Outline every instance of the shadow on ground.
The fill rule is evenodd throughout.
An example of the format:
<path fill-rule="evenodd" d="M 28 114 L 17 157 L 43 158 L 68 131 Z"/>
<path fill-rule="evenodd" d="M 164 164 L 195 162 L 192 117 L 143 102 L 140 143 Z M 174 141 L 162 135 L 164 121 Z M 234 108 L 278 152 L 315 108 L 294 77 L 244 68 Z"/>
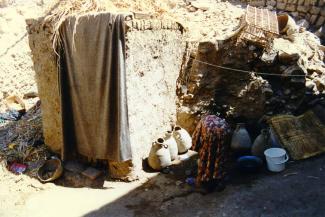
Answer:
<path fill-rule="evenodd" d="M 202 216 L 206 217 L 210 216 L 253 217 L 251 216 L 276 217 L 309 217 L 318 217 L 324 216 L 325 208 L 323 205 L 325 202 L 325 156 L 323 155 L 318 157 L 298 162 L 289 162 L 287 168 L 284 172 L 275 174 L 265 171 L 255 175 L 247 175 L 234 172 L 226 189 L 222 192 L 217 192 L 206 194 L 186 184 L 183 179 L 179 175 L 176 179 L 172 174 L 166 175 L 160 174 L 124 196 L 96 210 L 84 215 L 84 217 L 121 216 Z"/>

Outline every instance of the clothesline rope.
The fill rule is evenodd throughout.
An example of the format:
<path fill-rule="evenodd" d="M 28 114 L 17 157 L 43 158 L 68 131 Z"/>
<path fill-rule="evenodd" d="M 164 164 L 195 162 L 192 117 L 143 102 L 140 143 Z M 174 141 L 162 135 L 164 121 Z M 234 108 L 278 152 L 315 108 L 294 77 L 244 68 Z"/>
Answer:
<path fill-rule="evenodd" d="M 191 59 L 197 62 L 211 66 L 217 68 L 225 69 L 226 70 L 239 72 L 251 74 L 252 73 L 254 73 L 258 75 L 265 75 L 272 76 L 289 77 L 306 77 L 306 75 L 286 75 L 282 74 L 268 73 L 257 72 L 244 70 L 232 68 L 223 66 L 217 65 L 202 61 L 195 59 L 191 57 L 188 58 Z"/>

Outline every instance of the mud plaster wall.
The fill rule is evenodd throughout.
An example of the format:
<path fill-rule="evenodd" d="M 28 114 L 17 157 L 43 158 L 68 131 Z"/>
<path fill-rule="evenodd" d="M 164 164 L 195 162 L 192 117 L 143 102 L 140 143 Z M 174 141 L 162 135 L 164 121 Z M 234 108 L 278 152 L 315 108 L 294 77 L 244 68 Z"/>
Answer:
<path fill-rule="evenodd" d="M 60 99 L 58 85 L 58 74 L 56 66 L 56 62 L 55 54 L 53 51 L 51 38 L 52 32 L 50 27 L 42 24 L 42 19 L 37 20 L 31 19 L 30 20 L 26 20 L 28 33 L 29 33 L 29 43 L 32 53 L 32 58 L 34 66 L 36 81 L 38 88 L 39 96 L 41 100 L 41 108 L 43 124 L 43 128 L 45 143 L 49 145 L 53 151 L 59 153 L 62 145 L 62 128 L 60 118 Z"/>
<path fill-rule="evenodd" d="M 133 159 L 135 159 L 135 166 L 139 168 L 141 164 L 140 160 L 148 155 L 151 145 L 158 137 L 163 136 L 165 131 L 170 129 L 170 125 L 176 122 L 176 81 L 179 75 L 185 48 L 185 44 L 182 39 L 182 35 L 177 24 L 169 22 L 162 22 L 140 21 L 138 22 L 132 22 L 130 30 L 127 34 L 127 57 L 126 61 L 127 75 L 127 88 L 129 111 L 129 115 L 131 142 L 133 150 Z"/>
<path fill-rule="evenodd" d="M 170 124 L 176 122 L 176 81 L 178 77 L 181 66 L 185 45 L 183 42 L 181 28 L 178 24 L 166 21 L 139 21 L 128 21 L 126 39 L 127 57 L 126 61 L 128 106 L 130 129 L 131 143 L 133 155 L 133 164 L 136 171 L 140 169 L 142 164 L 142 159 L 148 155 L 152 143 L 157 137 L 162 136 L 165 131 L 170 128 Z M 46 144 L 58 153 L 62 146 L 62 128 L 60 124 L 60 104 L 57 77 L 57 70 L 55 66 L 55 60 L 50 38 L 51 34 L 50 28 L 41 25 L 40 20 L 27 20 L 29 32 L 30 46 L 32 51 L 35 70 L 37 77 L 38 88 L 42 104 L 43 123 L 45 139 Z"/>

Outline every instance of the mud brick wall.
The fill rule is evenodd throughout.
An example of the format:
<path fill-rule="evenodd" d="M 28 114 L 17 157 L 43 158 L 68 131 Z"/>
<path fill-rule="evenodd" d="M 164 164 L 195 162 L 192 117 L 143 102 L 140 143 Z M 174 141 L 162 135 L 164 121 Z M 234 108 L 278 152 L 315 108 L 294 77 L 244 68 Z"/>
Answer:
<path fill-rule="evenodd" d="M 126 68 L 127 86 L 128 106 L 131 144 L 133 157 L 132 161 L 135 174 L 142 168 L 142 160 L 148 155 L 152 142 L 164 134 L 171 124 L 176 122 L 176 81 L 179 75 L 180 70 L 185 49 L 185 44 L 182 37 L 182 26 L 177 23 L 169 21 L 149 20 L 132 20 L 126 22 L 127 31 L 126 34 Z M 44 134 L 46 144 L 54 151 L 59 153 L 62 148 L 62 128 L 60 120 L 60 99 L 58 87 L 58 73 L 55 62 L 55 55 L 52 46 L 51 37 L 52 35 L 51 28 L 43 24 L 41 20 L 27 20 L 30 46 L 32 51 L 34 66 L 36 74 L 39 94 L 42 102 L 42 109 Z M 119 164 L 115 163 L 110 166 L 112 175 L 117 178 L 126 175 L 129 171 L 131 164 Z"/>

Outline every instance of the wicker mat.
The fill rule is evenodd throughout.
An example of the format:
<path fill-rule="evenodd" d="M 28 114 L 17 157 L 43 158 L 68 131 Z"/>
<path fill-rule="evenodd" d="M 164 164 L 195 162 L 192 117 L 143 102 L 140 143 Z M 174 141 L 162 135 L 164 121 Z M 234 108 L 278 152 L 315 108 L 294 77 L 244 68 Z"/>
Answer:
<path fill-rule="evenodd" d="M 325 126 L 319 119 L 313 111 L 309 111 L 300 116 L 284 115 L 279 115 L 274 117 L 270 119 L 270 124 L 275 135 L 279 140 L 282 145 L 289 153 L 291 158 L 295 160 L 305 159 L 318 154 L 325 152 Z"/>

